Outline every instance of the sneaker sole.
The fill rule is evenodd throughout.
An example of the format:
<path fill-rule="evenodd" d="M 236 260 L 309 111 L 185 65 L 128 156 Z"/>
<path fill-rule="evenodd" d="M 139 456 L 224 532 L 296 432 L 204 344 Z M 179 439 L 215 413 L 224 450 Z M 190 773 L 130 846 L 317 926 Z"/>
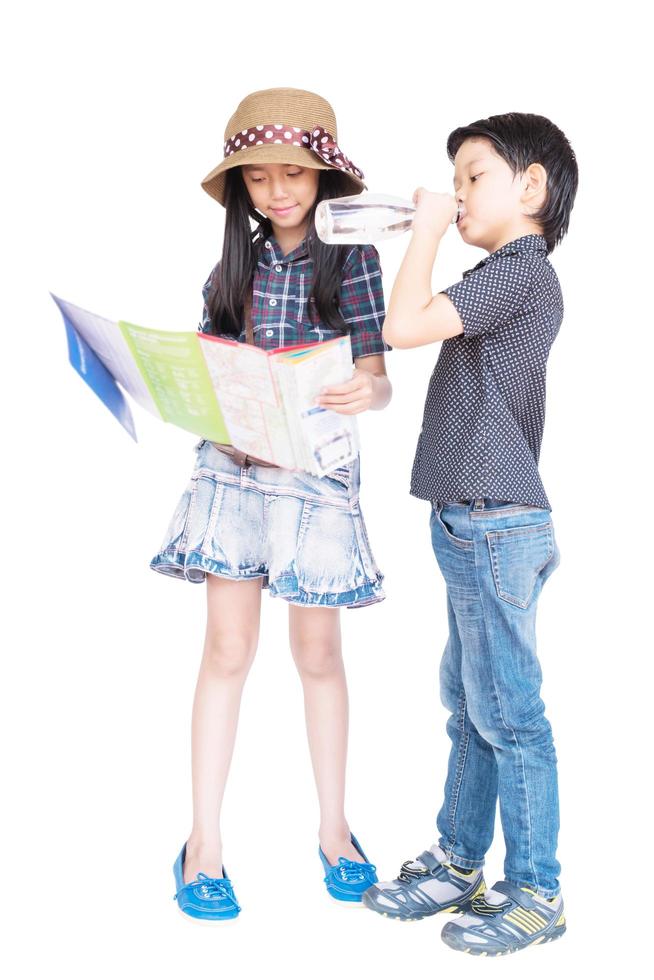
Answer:
<path fill-rule="evenodd" d="M 444 943 L 451 949 L 478 956 L 493 957 L 507 955 L 537 945 L 542 945 L 560 938 L 566 932 L 566 926 L 562 925 L 554 930 L 551 934 L 543 935 L 526 943 L 522 943 L 500 949 L 493 950 L 467 945 L 460 935 L 451 935 L 441 936 Z"/>
<path fill-rule="evenodd" d="M 194 912 L 183 911 L 178 905 L 176 905 L 177 913 L 187 921 L 190 919 L 197 923 L 210 926 L 221 925 L 228 925 L 234 923 L 238 917 L 240 913 L 233 915 L 222 917 L 214 917 Z"/>
<path fill-rule="evenodd" d="M 362 901 L 359 899 L 340 899 L 335 897 L 328 892 L 328 897 L 331 902 L 341 907 L 362 908 Z"/>
<path fill-rule="evenodd" d="M 378 907 L 373 900 L 363 894 L 361 904 L 367 908 L 387 918 L 405 922 L 418 921 L 442 913 L 456 913 L 470 911 L 470 906 L 468 902 L 461 905 L 450 905 L 446 907 L 434 909 L 420 914 L 416 913 L 404 914 L 400 911 L 395 911 Z"/>

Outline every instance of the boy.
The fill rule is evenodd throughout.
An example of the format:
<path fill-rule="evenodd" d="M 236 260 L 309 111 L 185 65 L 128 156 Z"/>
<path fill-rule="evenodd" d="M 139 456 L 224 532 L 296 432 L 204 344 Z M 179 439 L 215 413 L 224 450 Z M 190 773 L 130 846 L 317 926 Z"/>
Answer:
<path fill-rule="evenodd" d="M 544 116 L 511 112 L 475 122 L 450 133 L 446 152 L 455 166 L 454 197 L 418 189 L 411 240 L 392 291 L 382 335 L 391 346 L 408 348 L 444 340 L 429 386 L 411 480 L 411 494 L 431 501 L 431 540 L 447 589 L 449 636 L 440 669 L 441 699 L 451 714 L 446 727 L 452 743 L 442 807 L 437 818 L 439 842 L 403 867 L 397 879 L 372 886 L 363 896 L 365 906 L 397 919 L 416 919 L 445 910 L 465 913 L 443 926 L 442 937 L 449 947 L 475 954 L 498 955 L 557 938 L 566 930 L 556 851 L 559 820 L 555 748 L 540 696 L 541 672 L 536 654 L 535 623 L 537 600 L 544 583 L 559 562 L 549 503 L 537 469 L 544 422 L 546 360 L 564 314 L 560 286 L 547 256 L 566 233 L 578 183 L 576 158 L 564 134 Z M 458 208 L 461 238 L 490 252 L 457 283 L 432 298 L 430 277 L 439 243 Z M 506 852 L 504 879 L 486 891 L 482 868 L 492 837 L 498 795 Z"/>

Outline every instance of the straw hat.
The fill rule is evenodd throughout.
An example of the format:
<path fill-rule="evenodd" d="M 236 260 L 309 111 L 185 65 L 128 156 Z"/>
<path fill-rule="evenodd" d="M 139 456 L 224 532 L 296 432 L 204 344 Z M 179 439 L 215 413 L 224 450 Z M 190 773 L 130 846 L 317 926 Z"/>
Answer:
<path fill-rule="evenodd" d="M 272 88 L 254 92 L 243 98 L 225 128 L 224 159 L 200 182 L 203 189 L 220 203 L 224 205 L 225 170 L 245 164 L 264 163 L 292 163 L 309 168 L 338 170 L 346 175 L 349 185 L 344 194 L 358 194 L 367 187 L 363 182 L 363 174 L 338 147 L 336 119 L 331 105 L 319 95 L 308 91 L 292 88 Z"/>

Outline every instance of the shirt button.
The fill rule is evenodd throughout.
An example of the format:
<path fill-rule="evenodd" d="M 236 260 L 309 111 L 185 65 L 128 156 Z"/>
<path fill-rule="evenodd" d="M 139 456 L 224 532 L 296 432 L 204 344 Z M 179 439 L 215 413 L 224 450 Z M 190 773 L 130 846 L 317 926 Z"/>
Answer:
<path fill-rule="evenodd" d="M 280 265 L 276 265 L 275 268 L 277 272 L 281 272 L 282 270 L 282 266 Z"/>
<path fill-rule="evenodd" d="M 270 299 L 269 304 L 270 306 L 274 306 L 277 305 L 277 300 L 273 298 L 274 299 Z"/>
<path fill-rule="evenodd" d="M 274 332 L 272 329 L 268 329 L 267 331 L 266 329 L 266 336 L 269 337 L 273 336 Z"/>
<path fill-rule="evenodd" d="M 269 249 L 272 247 L 271 243 L 267 241 L 265 243 L 265 247 Z"/>

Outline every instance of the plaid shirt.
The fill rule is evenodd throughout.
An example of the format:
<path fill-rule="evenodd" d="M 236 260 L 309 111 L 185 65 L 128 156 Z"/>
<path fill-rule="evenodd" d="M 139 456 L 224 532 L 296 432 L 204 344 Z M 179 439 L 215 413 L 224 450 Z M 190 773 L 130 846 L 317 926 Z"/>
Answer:
<path fill-rule="evenodd" d="M 312 322 L 308 314 L 308 298 L 312 281 L 313 263 L 309 255 L 305 239 L 287 255 L 283 255 L 281 247 L 274 236 L 270 236 L 261 246 L 253 284 L 252 317 L 255 344 L 267 350 L 328 340 L 343 335 L 343 331 L 331 328 L 321 322 Z M 351 248 L 344 263 L 341 287 L 340 312 L 350 328 L 353 358 L 382 353 L 391 349 L 381 337 L 385 311 L 379 255 L 374 245 L 356 245 Z M 209 333 L 211 323 L 207 303 L 216 266 L 203 286 L 204 308 L 198 330 Z M 237 339 L 245 343 L 245 328 Z"/>

